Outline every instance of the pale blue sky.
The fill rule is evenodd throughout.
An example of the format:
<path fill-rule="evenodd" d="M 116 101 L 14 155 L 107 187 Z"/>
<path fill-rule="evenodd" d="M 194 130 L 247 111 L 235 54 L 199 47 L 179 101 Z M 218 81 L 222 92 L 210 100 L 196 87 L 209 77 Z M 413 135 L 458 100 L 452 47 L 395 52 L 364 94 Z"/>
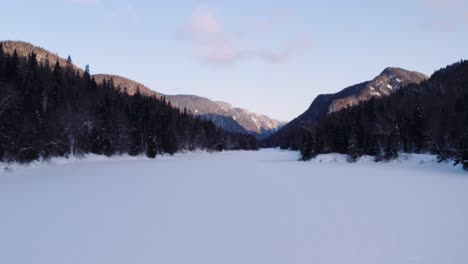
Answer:
<path fill-rule="evenodd" d="M 436 69 L 459 60 L 468 58 L 468 0 L 396 0 L 392 1 L 360 0 L 337 1 L 330 0 L 278 1 L 217 0 L 205 1 L 182 0 L 164 1 L 123 0 L 56 0 L 30 1 L 16 0 L 1 2 L 0 39 L 23 40 L 43 47 L 64 56 L 70 55 L 79 67 L 90 64 L 92 73 L 110 73 L 125 76 L 143 83 L 157 91 L 168 94 L 195 94 L 219 100 L 282 120 L 289 120 L 302 113 L 319 93 L 335 92 L 347 86 L 370 79 L 388 66 L 397 66 L 430 74 Z"/>

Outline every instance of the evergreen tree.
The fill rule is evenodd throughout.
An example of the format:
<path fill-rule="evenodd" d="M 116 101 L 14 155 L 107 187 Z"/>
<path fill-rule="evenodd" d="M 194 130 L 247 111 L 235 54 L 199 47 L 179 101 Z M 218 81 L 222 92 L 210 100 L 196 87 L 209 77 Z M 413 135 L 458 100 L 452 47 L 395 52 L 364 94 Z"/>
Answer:
<path fill-rule="evenodd" d="M 360 148 L 356 132 L 353 131 L 349 139 L 348 147 L 347 149 L 348 157 L 348 161 L 352 162 L 356 162 L 358 158 L 362 155 L 361 152 L 362 152 Z"/>
<path fill-rule="evenodd" d="M 424 122 L 425 118 L 424 111 L 424 107 L 420 104 L 418 104 L 415 111 L 413 115 L 413 126 L 411 130 L 413 135 L 414 140 L 416 147 L 416 151 L 419 152 L 424 149 L 424 129 L 425 131 Z"/>
<path fill-rule="evenodd" d="M 7 75 L 12 76 L 17 86 L 21 85 L 22 72 L 21 71 L 20 60 L 16 49 L 15 48 L 13 55 L 10 65 L 9 72 L 8 70 Z"/>
<path fill-rule="evenodd" d="M 313 140 L 314 142 L 313 135 L 309 132 L 304 134 L 302 146 L 300 149 L 301 158 L 303 161 L 307 161 L 313 158 L 314 157 Z"/>
<path fill-rule="evenodd" d="M 47 110 L 51 110 L 55 109 L 58 105 L 60 100 L 60 91 L 62 87 L 63 83 L 62 82 L 62 70 L 58 60 L 57 60 L 53 69 L 52 74 L 52 80 L 46 92 L 46 96 L 44 109 L 47 111 Z"/>
<path fill-rule="evenodd" d="M 462 142 L 461 159 L 460 159 L 463 166 L 465 170 L 468 170 L 468 132 L 465 132 Z"/>
<path fill-rule="evenodd" d="M 74 72 L 73 68 L 73 64 L 70 54 L 67 58 L 65 68 L 66 77 L 71 78 L 72 82 L 74 78 L 73 79 Z"/>
<path fill-rule="evenodd" d="M 90 68 L 88 63 L 85 67 L 84 75 L 83 75 L 85 79 L 89 79 L 90 77 Z"/>

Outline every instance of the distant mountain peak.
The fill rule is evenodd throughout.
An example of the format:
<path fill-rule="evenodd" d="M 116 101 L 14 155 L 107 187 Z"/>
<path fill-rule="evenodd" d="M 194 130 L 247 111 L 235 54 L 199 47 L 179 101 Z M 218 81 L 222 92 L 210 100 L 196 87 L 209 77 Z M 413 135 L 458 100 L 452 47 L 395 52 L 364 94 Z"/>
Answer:
<path fill-rule="evenodd" d="M 410 75 L 415 75 L 421 78 L 428 79 L 429 77 L 422 73 L 414 71 L 410 71 L 399 67 L 388 67 L 384 69 L 380 75 L 395 76 L 400 76 L 402 77 Z"/>
<path fill-rule="evenodd" d="M 402 72 L 407 72 L 407 71 L 401 68 L 397 67 L 388 67 L 386 68 L 382 71 L 380 75 L 389 75 L 398 74 Z"/>

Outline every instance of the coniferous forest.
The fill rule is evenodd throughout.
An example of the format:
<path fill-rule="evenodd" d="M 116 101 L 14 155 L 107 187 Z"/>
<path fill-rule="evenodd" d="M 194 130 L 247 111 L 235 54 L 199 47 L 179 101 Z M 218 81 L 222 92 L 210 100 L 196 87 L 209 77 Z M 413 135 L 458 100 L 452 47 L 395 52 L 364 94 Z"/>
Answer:
<path fill-rule="evenodd" d="M 308 160 L 319 154 L 336 152 L 349 155 L 349 161 L 354 161 L 359 157 L 365 155 L 375 156 L 377 161 L 395 159 L 399 152 L 414 153 L 435 153 L 440 161 L 451 159 L 455 160 L 457 164 L 462 163 L 468 170 L 468 61 L 460 61 L 433 74 L 431 78 L 420 84 L 412 84 L 387 97 L 375 98 L 356 106 L 331 114 L 312 124 L 297 127 L 286 138 L 282 138 L 280 146 L 284 148 L 300 149 L 303 160 Z"/>
<path fill-rule="evenodd" d="M 0 45 L 0 161 L 11 161 L 28 162 L 37 159 L 91 153 L 110 156 L 116 154 L 145 155 L 153 158 L 157 155 L 165 153 L 173 154 L 178 151 L 201 149 L 208 150 L 257 149 L 257 142 L 253 136 L 226 132 L 215 126 L 212 122 L 196 118 L 185 110 L 172 107 L 166 100 L 143 96 L 138 92 L 132 96 L 115 88 L 113 82 L 109 81 L 98 84 L 90 74 L 88 66 L 83 74 L 73 68 L 70 56 L 65 66 L 55 62 L 38 63 L 35 52 L 26 57 L 19 57 L 16 51 L 12 54 L 6 54 Z"/>

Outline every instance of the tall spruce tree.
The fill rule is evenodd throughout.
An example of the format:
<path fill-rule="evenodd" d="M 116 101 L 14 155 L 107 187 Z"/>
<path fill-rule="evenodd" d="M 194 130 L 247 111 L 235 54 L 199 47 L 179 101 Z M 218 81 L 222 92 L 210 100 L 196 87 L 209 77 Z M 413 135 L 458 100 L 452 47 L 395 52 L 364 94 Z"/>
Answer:
<path fill-rule="evenodd" d="M 85 67 L 84 76 L 83 74 L 84 78 L 89 79 L 90 77 L 90 67 L 88 63 Z"/>

